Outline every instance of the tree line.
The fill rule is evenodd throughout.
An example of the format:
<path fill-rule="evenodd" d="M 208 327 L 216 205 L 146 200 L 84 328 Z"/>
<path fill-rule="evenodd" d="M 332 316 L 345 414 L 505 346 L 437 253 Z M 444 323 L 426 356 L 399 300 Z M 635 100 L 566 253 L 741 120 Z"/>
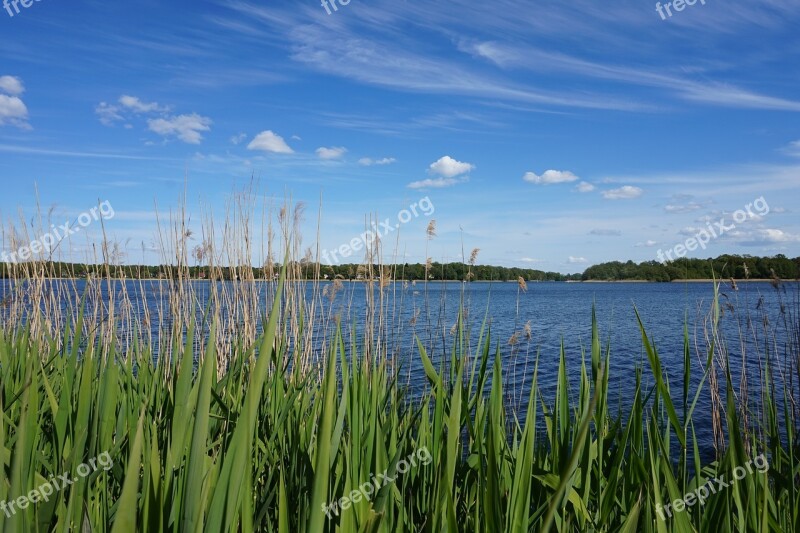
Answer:
<path fill-rule="evenodd" d="M 671 262 L 646 261 L 641 263 L 613 261 L 590 266 L 583 273 L 565 274 L 525 268 L 433 262 L 429 264 L 408 263 L 383 266 L 356 264 L 326 265 L 308 261 L 292 263 L 295 274 L 304 279 L 338 279 L 355 281 L 385 277 L 395 280 L 420 281 L 427 279 L 433 281 L 449 280 L 464 281 L 517 281 L 520 277 L 526 281 L 644 281 L 667 282 L 679 280 L 722 278 L 749 279 L 800 279 L 800 257 L 791 259 L 781 254 L 771 257 L 726 254 L 716 258 L 700 259 L 681 258 Z M 192 266 L 79 264 L 58 262 L 36 263 L 37 274 L 42 277 L 105 277 L 133 279 L 210 279 L 274 279 L 281 266 L 273 264 L 268 267 L 254 267 L 247 265 L 232 267 L 214 267 L 212 276 L 211 267 L 200 265 Z M 27 277 L 25 264 L 0 263 L 0 278 Z"/>
<path fill-rule="evenodd" d="M 742 256 L 725 254 L 715 258 L 700 259 L 692 258 L 683 258 L 665 263 L 654 261 L 648 261 L 637 264 L 632 261 L 622 262 L 616 261 L 599 264 L 587 268 L 581 277 L 581 281 L 611 281 L 638 280 L 664 282 L 683 280 L 720 278 L 749 279 L 775 279 L 794 280 L 800 278 L 800 257 L 791 259 L 781 254 L 771 257 Z"/>

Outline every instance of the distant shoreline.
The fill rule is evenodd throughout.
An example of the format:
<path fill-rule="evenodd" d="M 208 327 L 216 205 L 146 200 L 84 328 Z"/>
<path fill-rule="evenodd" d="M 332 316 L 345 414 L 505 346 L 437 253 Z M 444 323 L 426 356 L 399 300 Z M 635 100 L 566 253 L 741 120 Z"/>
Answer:
<path fill-rule="evenodd" d="M 635 279 L 627 280 L 567 280 L 563 281 L 547 280 L 524 280 L 528 283 L 557 283 L 576 284 L 580 283 L 593 284 L 644 283 L 711 283 L 715 281 L 729 283 L 732 278 L 719 278 L 715 280 L 709 279 L 677 279 L 668 281 L 639 280 Z M 477 280 L 468 282 L 452 279 L 454 280 L 429 280 L 429 283 L 518 283 L 518 280 Z M 163 278 L 110 278 L 114 281 L 126 281 L 137 282 L 141 281 L 168 282 L 178 280 Z M 750 279 L 733 279 L 737 283 L 759 283 L 772 282 L 773 280 L 768 278 Z M 47 280 L 68 281 L 86 281 L 87 277 L 48 277 Z M 410 283 L 425 284 L 424 280 L 395 279 L 394 282 L 401 283 Z M 295 281 L 314 282 L 333 282 L 333 279 L 306 279 Z M 358 279 L 340 279 L 341 282 L 365 283 L 370 280 Z M 193 278 L 184 278 L 183 281 L 200 282 L 209 282 L 212 280 Z M 258 282 L 272 282 L 277 280 L 258 278 L 251 281 Z M 800 280 L 790 279 L 779 279 L 781 283 L 799 282 Z M 17 279 L 24 282 L 27 278 L 0 278 L 0 281 Z M 106 277 L 90 278 L 94 280 L 107 281 Z M 225 279 L 216 281 L 249 281 L 247 280 L 234 280 Z M 380 280 L 371 280 L 375 283 Z"/>
<path fill-rule="evenodd" d="M 694 283 L 711 283 L 715 281 L 720 282 L 730 282 L 731 278 L 719 278 L 715 280 L 710 278 L 706 279 L 676 279 L 668 282 L 644 280 L 596 280 L 574 281 L 568 281 L 565 283 L 683 283 L 687 282 Z M 733 279 L 737 283 L 764 282 L 770 282 L 773 280 L 767 278 L 761 279 Z M 781 282 L 794 282 L 799 280 L 780 279 Z"/>

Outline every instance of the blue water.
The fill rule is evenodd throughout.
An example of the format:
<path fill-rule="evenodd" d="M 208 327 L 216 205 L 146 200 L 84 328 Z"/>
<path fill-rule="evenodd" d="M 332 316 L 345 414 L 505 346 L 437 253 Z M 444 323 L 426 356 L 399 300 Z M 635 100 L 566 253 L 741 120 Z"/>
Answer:
<path fill-rule="evenodd" d="M 437 364 L 451 349 L 455 338 L 451 332 L 461 305 L 465 308 L 473 355 L 483 321 L 491 329 L 492 354 L 500 348 L 510 409 L 525 407 L 536 357 L 539 362 L 538 384 L 547 404 L 553 404 L 561 343 L 565 350 L 573 401 L 577 401 L 581 359 L 584 353 L 589 367 L 592 307 L 596 312 L 603 349 L 610 345 L 610 411 L 626 413 L 631 403 L 636 367 L 642 368 L 645 394 L 651 389 L 653 380 L 634 309 L 638 309 L 647 332 L 659 352 L 664 373 L 671 386 L 674 400 L 680 399 L 683 386 L 683 327 L 688 325 L 691 344 L 692 363 L 691 398 L 697 389 L 708 352 L 706 334 L 710 332 L 709 314 L 713 297 L 712 283 L 529 283 L 525 293 L 514 283 L 447 283 L 411 284 L 399 282 L 385 289 L 388 329 L 384 332 L 392 358 L 402 366 L 402 380 L 410 386 L 412 394 L 428 386 L 414 339 L 418 336 Z M 728 282 L 720 286 L 722 312 L 720 330 L 730 356 L 734 387 L 738 389 L 744 368 L 751 403 L 760 399 L 761 371 L 768 356 L 773 368 L 786 370 L 797 364 L 800 299 L 800 285 L 786 282 L 777 289 L 767 282 L 740 283 L 736 291 Z M 365 283 L 346 283 L 332 303 L 323 297 L 325 312 L 340 316 L 347 332 L 353 324 L 357 335 L 361 335 L 366 312 Z M 159 302 L 166 294 L 166 282 L 145 282 L 142 295 L 139 282 L 127 282 L 126 289 L 134 300 L 144 297 L 152 314 L 152 331 L 155 336 L 159 322 L 169 323 L 172 315 Z M 713 454 L 709 389 L 706 383 L 693 416 L 703 458 Z M 192 282 L 201 310 L 207 300 L 208 282 Z M 258 287 L 266 314 L 268 294 L 275 286 L 261 282 Z M 4 298 L 10 282 L 0 282 L 0 299 Z M 519 342 L 513 347 L 508 341 L 516 331 Z M 75 287 L 80 294 L 86 282 L 78 281 Z M 530 339 L 526 338 L 524 325 L 530 323 Z M 311 283 L 306 293 L 311 296 Z"/>
<path fill-rule="evenodd" d="M 610 345 L 609 411 L 627 413 L 631 404 L 636 367 L 643 368 L 643 394 L 647 394 L 654 383 L 635 312 L 639 312 L 647 333 L 659 353 L 665 380 L 669 381 L 680 417 L 683 386 L 684 350 L 684 325 L 688 326 L 692 369 L 689 391 L 690 404 L 701 381 L 708 352 L 707 336 L 711 331 L 710 312 L 714 294 L 712 283 L 529 283 L 527 292 L 520 292 L 516 283 L 452 283 L 444 285 L 429 285 L 427 298 L 432 309 L 433 336 L 427 327 L 424 308 L 417 321 L 416 333 L 438 354 L 451 348 L 453 340 L 449 330 L 455 322 L 460 301 L 465 301 L 470 317 L 469 323 L 475 339 L 484 317 L 492 327 L 492 354 L 498 346 L 502 355 L 506 390 L 514 388 L 516 400 L 510 403 L 524 413 L 534 366 L 538 353 L 539 371 L 538 383 L 543 397 L 551 406 L 555 395 L 560 348 L 563 343 L 574 401 L 577 401 L 583 353 L 590 372 L 591 318 L 594 305 L 603 349 Z M 800 329 L 800 290 L 797 283 L 783 284 L 777 289 L 769 283 L 739 283 L 736 291 L 728 282 L 720 286 L 720 333 L 730 358 L 734 389 L 738 394 L 743 368 L 746 376 L 750 403 L 757 413 L 764 363 L 768 356 L 772 368 L 787 370 L 798 362 L 798 333 Z M 709 388 L 706 382 L 693 415 L 701 455 L 705 460 L 714 455 Z M 407 326 L 401 336 L 401 352 L 411 363 L 411 387 L 422 387 L 426 383 L 410 330 Z M 402 316 L 406 324 L 412 315 L 408 300 L 424 301 L 424 288 L 404 288 L 406 302 Z M 531 340 L 526 339 L 522 328 L 529 321 L 531 328 Z M 507 341 L 518 331 L 519 344 L 512 347 Z M 724 374 L 717 372 L 718 377 L 724 399 Z"/>

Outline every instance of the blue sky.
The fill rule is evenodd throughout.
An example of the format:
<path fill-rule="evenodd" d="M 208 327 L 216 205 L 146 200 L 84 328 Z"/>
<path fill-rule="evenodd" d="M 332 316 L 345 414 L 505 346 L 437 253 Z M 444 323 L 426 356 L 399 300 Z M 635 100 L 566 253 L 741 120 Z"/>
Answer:
<path fill-rule="evenodd" d="M 354 0 L 329 15 L 318 2 L 104 2 L 43 0 L 0 10 L 0 214 L 6 227 L 36 213 L 36 195 L 56 221 L 68 220 L 106 199 L 116 212 L 105 228 L 128 251 L 126 262 L 157 262 L 155 203 L 164 211 L 176 206 L 185 187 L 194 224 L 208 208 L 221 219 L 232 192 L 256 177 L 263 197 L 279 199 L 287 194 L 308 204 L 304 246 L 315 246 L 317 207 L 322 196 L 321 249 L 335 249 L 363 231 L 365 214 L 374 213 L 383 221 L 426 196 L 435 207 L 438 237 L 425 241 L 426 216 L 415 217 L 399 229 L 399 260 L 422 263 L 426 253 L 438 261 L 458 260 L 463 248 L 481 248 L 478 262 L 576 273 L 602 260 L 656 260 L 656 251 L 675 248 L 702 228 L 763 197 L 770 213 L 749 217 L 689 257 L 706 257 L 726 253 L 799 256 L 800 140 L 800 0 L 704 0 L 662 19 L 653 2 L 579 0 L 528 2 L 401 1 Z M 88 245 L 84 239 L 70 247 L 77 255 Z M 96 226 L 83 235 L 98 237 Z"/>

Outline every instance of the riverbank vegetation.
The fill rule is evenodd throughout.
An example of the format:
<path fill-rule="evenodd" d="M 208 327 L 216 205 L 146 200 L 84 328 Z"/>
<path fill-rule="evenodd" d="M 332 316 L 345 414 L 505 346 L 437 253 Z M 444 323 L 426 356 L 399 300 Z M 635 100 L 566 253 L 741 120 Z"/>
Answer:
<path fill-rule="evenodd" d="M 62 531 L 391 532 L 398 531 L 791 531 L 800 529 L 800 393 L 800 299 L 796 290 L 778 286 L 780 322 L 772 323 L 766 315 L 742 317 L 713 289 L 701 332 L 684 328 L 680 346 L 656 346 L 633 308 L 630 316 L 640 326 L 642 361 L 634 370 L 621 370 L 613 336 L 601 340 L 596 319 L 572 328 L 592 327 L 589 344 L 582 346 L 570 336 L 558 350 L 539 351 L 522 319 L 511 340 L 496 337 L 489 315 L 481 322 L 460 313 L 456 323 L 444 325 L 436 314 L 440 301 L 427 302 L 426 281 L 418 282 L 421 304 L 410 324 L 400 319 L 385 268 L 374 268 L 379 250 L 365 262 L 358 306 L 340 284 L 309 282 L 303 269 L 302 237 L 287 206 L 279 218 L 278 242 L 267 244 L 284 258 L 279 264 L 269 252 L 262 263 L 266 288 L 255 288 L 252 266 L 234 268 L 237 283 L 223 283 L 223 264 L 247 265 L 252 241 L 247 223 L 205 226 L 204 235 L 219 230 L 220 248 L 206 250 L 209 284 L 191 283 L 191 251 L 185 219 L 173 220 L 163 248 L 174 255 L 161 288 L 115 283 L 117 267 L 107 260 L 92 281 L 79 288 L 73 279 L 50 280 L 47 262 L 14 265 L 17 275 L 7 282 L 0 311 L 0 497 L 0 531 Z M 701 458 L 695 418 L 700 404 L 712 414 L 714 457 Z M 608 382 L 625 371 L 631 409 L 621 410 Z M 741 320 L 742 343 L 727 344 L 719 331 L 723 320 Z M 114 465 L 80 476 L 80 467 L 107 452 Z M 37 488 L 62 475 L 72 481 L 44 498 Z M 661 355 L 666 350 L 679 354 L 682 369 L 666 371 Z M 754 362 L 760 370 L 755 382 L 738 370 Z M 542 376 L 540 361 L 557 361 L 555 375 Z M 395 342 L 409 328 L 415 343 L 409 347 Z M 153 290 L 161 291 L 157 310 L 147 304 Z M 477 251 L 465 262 L 468 274 L 474 270 Z M 752 468 L 754 459 L 763 456 L 769 468 Z M 509 346 L 526 360 L 504 358 Z M 714 492 L 688 503 L 708 485 Z M 567 346 L 582 356 L 568 362 Z M 519 295 L 527 289 L 525 279 L 517 279 Z M 421 238 L 435 238 L 435 224 Z M 408 464 L 409 456 L 432 458 Z M 521 370 L 523 380 L 508 378 Z"/>
<path fill-rule="evenodd" d="M 684 332 L 684 389 L 665 380 L 659 353 L 642 326 L 642 345 L 649 363 L 631 375 L 632 410 L 616 413 L 607 386 L 614 369 L 614 341 L 603 347 L 595 321 L 581 366 L 567 367 L 564 351 L 539 356 L 560 358 L 555 395 L 542 395 L 537 359 L 532 363 L 522 410 L 511 407 L 522 390 L 508 390 L 498 344 L 486 325 L 472 338 L 460 320 L 446 356 L 433 359 L 421 343 L 411 356 L 420 362 L 427 383 L 421 396 L 410 397 L 394 358 L 364 337 L 347 341 L 337 325 L 320 358 L 304 362 L 301 348 L 288 341 L 283 278 L 278 281 L 267 325 L 251 346 L 239 335 L 228 340 L 224 357 L 217 350 L 218 322 L 211 311 L 157 359 L 149 345 L 137 344 L 123 352 L 103 329 L 86 331 L 82 316 L 58 338 L 36 335 L 27 324 L 0 332 L 0 468 L 0 501 L 16 503 L 12 513 L 0 514 L 0 529 L 17 532 L 78 530 L 147 531 L 551 531 L 793 531 L 800 525 L 800 457 L 794 383 L 795 359 L 787 376 L 776 359 L 788 348 L 796 359 L 797 342 L 765 347 L 760 398 L 748 400 L 730 374 L 737 355 L 714 343 L 720 312 L 715 298 L 710 342 L 702 351 L 705 369 L 696 370 L 688 332 Z M 693 418 L 699 397 L 714 397 L 724 441 L 714 461 L 701 463 Z M 79 479 L 41 501 L 31 491 L 63 473 L 74 476 L 79 466 L 106 452 L 115 460 L 112 467 Z M 726 484 L 691 505 L 677 504 L 720 478 Z M 433 459 L 411 465 L 405 459 L 421 450 Z M 762 454 L 769 468 L 752 469 L 753 458 Z M 202 336 L 205 349 L 197 360 L 193 345 Z M 571 388 L 567 375 L 579 373 L 579 387 Z"/>

